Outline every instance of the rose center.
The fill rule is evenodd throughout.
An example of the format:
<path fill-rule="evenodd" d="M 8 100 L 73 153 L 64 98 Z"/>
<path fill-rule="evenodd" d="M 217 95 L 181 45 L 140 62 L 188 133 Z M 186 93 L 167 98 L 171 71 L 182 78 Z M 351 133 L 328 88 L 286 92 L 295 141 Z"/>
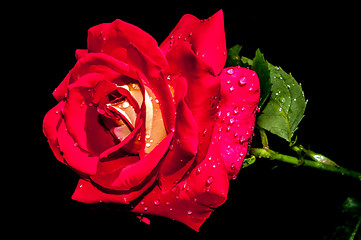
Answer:
<path fill-rule="evenodd" d="M 115 138 L 122 142 L 132 131 L 135 127 L 136 122 L 138 113 L 139 113 L 143 98 L 141 90 L 138 84 L 133 83 L 126 85 L 118 86 L 117 90 L 111 93 L 104 99 L 103 104 L 99 104 L 98 111 L 101 115 L 100 119 Z"/>

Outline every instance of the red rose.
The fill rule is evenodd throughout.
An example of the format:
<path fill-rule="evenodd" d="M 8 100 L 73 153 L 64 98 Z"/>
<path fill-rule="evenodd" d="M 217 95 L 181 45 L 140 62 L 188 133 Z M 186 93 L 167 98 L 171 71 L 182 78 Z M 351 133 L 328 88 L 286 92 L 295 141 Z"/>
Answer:
<path fill-rule="evenodd" d="M 112 202 L 132 205 L 134 212 L 158 215 L 181 221 L 193 229 L 197 230 L 214 209 L 219 206 L 226 200 L 229 182 L 239 171 L 253 133 L 256 111 L 259 99 L 259 84 L 257 76 L 254 71 L 239 67 L 223 69 L 226 59 L 226 47 L 223 22 L 223 13 L 220 11 L 213 16 L 203 21 L 191 15 L 184 15 L 167 39 L 158 47 L 157 42 L 148 34 L 135 26 L 119 20 L 109 23 L 101 24 L 91 28 L 88 33 L 88 50 L 76 50 L 77 62 L 53 94 L 59 102 L 44 118 L 44 132 L 57 159 L 79 174 L 80 179 L 72 199 L 86 203 Z"/>

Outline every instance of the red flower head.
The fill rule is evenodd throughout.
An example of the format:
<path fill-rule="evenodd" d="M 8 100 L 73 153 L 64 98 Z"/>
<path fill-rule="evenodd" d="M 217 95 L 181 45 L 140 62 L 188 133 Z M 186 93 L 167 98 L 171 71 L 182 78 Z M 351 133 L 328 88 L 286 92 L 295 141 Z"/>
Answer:
<path fill-rule="evenodd" d="M 57 159 L 79 174 L 80 179 L 72 198 L 83 203 L 113 202 L 132 205 L 134 212 L 158 215 L 181 221 L 193 229 L 197 230 L 214 209 L 224 203 L 227 197 L 229 182 L 239 171 L 254 130 L 255 116 L 260 94 L 258 77 L 254 71 L 239 67 L 223 69 L 226 59 L 226 45 L 224 32 L 223 13 L 220 11 L 208 19 L 202 21 L 191 15 L 184 15 L 167 39 L 159 46 L 151 36 L 137 27 L 120 20 L 95 26 L 88 30 L 88 50 L 76 50 L 77 62 L 53 94 L 59 102 L 44 118 L 44 132 Z"/>

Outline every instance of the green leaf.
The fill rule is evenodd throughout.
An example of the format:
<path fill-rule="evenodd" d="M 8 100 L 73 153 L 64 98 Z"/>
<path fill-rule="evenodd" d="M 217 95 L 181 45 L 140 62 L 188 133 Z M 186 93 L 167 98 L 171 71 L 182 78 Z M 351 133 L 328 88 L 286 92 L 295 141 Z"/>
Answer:
<path fill-rule="evenodd" d="M 269 63 L 268 65 L 270 72 L 270 79 L 272 84 L 270 97 L 263 110 L 257 120 L 257 125 L 262 128 L 290 142 L 292 141 L 292 137 L 304 115 L 306 105 L 306 101 L 301 87 L 292 76 L 293 75 L 287 73 L 279 67 L 276 67 Z"/>
<path fill-rule="evenodd" d="M 242 48 L 242 46 L 238 45 L 233 46 L 232 48 L 228 49 L 227 54 L 227 56 L 226 67 L 233 66 L 235 66 L 242 65 L 239 54 Z"/>
<path fill-rule="evenodd" d="M 272 84 L 271 85 L 270 77 L 270 73 L 269 69 L 268 64 L 265 59 L 263 54 L 261 53 L 259 49 L 257 49 L 255 56 L 253 60 L 253 64 L 251 68 L 252 70 L 256 71 L 257 75 L 259 79 L 261 91 L 260 96 L 260 101 L 259 106 L 262 110 L 262 107 L 270 93 Z"/>

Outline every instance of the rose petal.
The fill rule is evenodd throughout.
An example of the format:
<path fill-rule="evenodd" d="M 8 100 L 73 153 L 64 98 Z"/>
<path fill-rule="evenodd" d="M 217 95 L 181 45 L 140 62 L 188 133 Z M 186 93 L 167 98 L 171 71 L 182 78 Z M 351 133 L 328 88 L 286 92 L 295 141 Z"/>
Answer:
<path fill-rule="evenodd" d="M 67 129 L 76 142 L 83 149 L 89 152 L 98 154 L 115 145 L 113 136 L 100 123 L 98 118 L 99 114 L 96 107 L 88 100 L 92 98 L 88 88 L 72 88 L 69 93 L 66 103 L 64 107 L 64 118 L 66 125 Z"/>
<path fill-rule="evenodd" d="M 107 191 L 103 189 L 102 190 L 98 189 L 95 185 L 88 181 L 80 179 L 76 188 L 72 196 L 72 199 L 80 202 L 87 203 L 92 203 L 107 202 L 125 204 L 129 204 L 129 201 L 136 199 L 148 189 L 154 183 L 155 175 L 152 180 L 146 183 L 145 185 L 138 189 L 134 189 L 131 191 L 121 192 L 117 192 Z"/>
<path fill-rule="evenodd" d="M 71 75 L 71 71 L 70 71 L 63 80 L 53 92 L 54 93 L 52 93 L 55 99 L 59 102 L 64 99 L 67 94 L 67 90 L 69 83 L 69 82 Z"/>
<path fill-rule="evenodd" d="M 93 156 L 87 152 L 81 149 L 73 139 L 68 133 L 64 121 L 60 125 L 58 133 L 59 135 L 58 140 L 60 149 L 66 162 L 69 166 L 77 171 L 86 175 L 92 175 L 96 174 L 97 170 L 97 166 L 99 158 L 98 156 Z"/>
<path fill-rule="evenodd" d="M 59 127 L 61 123 L 63 120 L 62 116 L 62 112 L 64 105 L 64 101 L 61 101 L 45 115 L 43 122 L 43 131 L 45 136 L 47 137 L 49 145 L 55 156 L 60 162 L 65 163 L 63 158 L 60 152 L 58 144 L 58 133 Z"/>
<path fill-rule="evenodd" d="M 153 91 L 157 98 L 160 104 L 161 111 L 163 115 L 164 122 L 167 132 L 169 132 L 174 128 L 175 114 L 175 109 L 174 104 L 170 104 L 174 101 L 173 100 L 170 90 L 163 74 L 163 68 L 157 64 L 154 60 L 150 58 L 134 45 L 130 45 L 128 49 L 128 55 L 129 65 L 134 68 L 138 70 L 139 79 L 144 85 L 149 87 Z M 164 115 L 167 114 L 167 116 Z"/>
<path fill-rule="evenodd" d="M 220 145 L 219 150 L 228 172 L 230 178 L 236 175 L 240 169 L 244 158 L 247 152 L 248 144 L 252 137 L 254 129 L 256 111 L 258 107 L 260 92 L 259 80 L 255 72 L 246 68 L 234 67 L 223 69 L 220 76 L 222 84 L 220 109 L 217 115 L 217 123 L 215 124 L 214 143 L 210 148 Z"/>
<path fill-rule="evenodd" d="M 179 197 L 180 188 L 178 187 L 172 189 L 168 191 L 163 191 L 157 185 L 142 199 L 131 211 L 143 214 L 150 214 L 165 217 L 176 220 L 182 222 L 191 228 L 197 231 L 203 223 L 209 216 L 214 210 L 204 205 L 199 205 L 195 199 L 183 199 Z"/>
<path fill-rule="evenodd" d="M 102 53 L 88 53 L 77 61 L 77 62 L 71 71 L 71 78 L 68 83 L 72 83 L 78 80 L 78 78 L 91 73 L 98 73 L 106 76 L 102 79 L 109 80 L 108 75 L 113 76 L 115 72 L 118 76 L 125 75 L 132 78 L 136 78 L 136 75 L 129 69 L 129 65 L 110 56 Z M 110 78 L 114 80 L 114 77 Z"/>
<path fill-rule="evenodd" d="M 226 61 L 226 51 L 227 53 L 226 45 L 224 28 L 223 11 L 221 10 L 211 17 L 203 21 L 200 20 L 194 16 L 189 14 L 184 15 L 174 29 L 162 44 L 160 47 L 163 51 L 166 54 L 179 44 L 183 42 L 188 42 L 192 45 L 192 50 L 199 56 L 203 58 L 211 67 L 215 75 L 219 74 L 223 68 Z"/>
<path fill-rule="evenodd" d="M 95 26 L 89 29 L 88 34 L 88 46 L 89 52 L 103 52 L 120 60 L 126 61 L 127 57 L 127 49 L 131 43 L 139 49 L 147 56 L 151 59 L 156 62 L 156 64 L 163 68 L 167 65 L 165 58 L 160 50 L 156 41 L 153 37 L 144 31 L 137 27 L 133 25 L 118 19 L 111 23 L 106 23 Z"/>
<path fill-rule="evenodd" d="M 168 150 L 169 144 L 173 137 L 173 133 L 171 133 L 151 152 L 143 158 L 133 164 L 129 165 L 125 167 L 119 172 L 117 177 L 110 176 L 111 179 L 114 179 L 111 184 L 111 189 L 119 190 L 124 191 L 129 190 L 139 185 L 147 178 L 151 177 L 151 173 L 158 164 L 167 150 Z M 95 182 L 99 176 L 95 176 L 94 178 Z"/>
<path fill-rule="evenodd" d="M 168 53 L 167 58 L 168 59 L 170 68 L 173 73 L 180 74 L 187 79 L 188 89 L 186 99 L 186 103 L 192 113 L 194 118 L 197 123 L 199 134 L 199 140 L 201 143 L 198 147 L 197 159 L 202 160 L 206 155 L 209 144 L 214 123 L 214 121 L 210 121 L 214 116 L 217 110 L 216 109 L 219 100 L 220 88 L 220 78 L 213 75 L 210 66 L 200 57 L 195 55 L 191 49 L 189 43 L 184 42 L 178 44 Z"/>
<path fill-rule="evenodd" d="M 77 60 L 78 60 L 87 54 L 88 54 L 88 50 L 86 49 L 77 49 L 75 53 L 75 56 Z"/>
<path fill-rule="evenodd" d="M 159 179 L 162 190 L 169 190 L 180 180 L 193 163 L 194 158 L 197 152 L 198 140 L 198 128 L 191 112 L 185 102 L 186 93 L 188 88 L 185 78 L 181 77 L 176 79 L 174 84 L 175 90 L 175 99 L 177 107 L 177 116 L 175 128 L 176 129 L 174 138 L 170 150 L 163 160 L 162 165 L 159 171 Z"/>

